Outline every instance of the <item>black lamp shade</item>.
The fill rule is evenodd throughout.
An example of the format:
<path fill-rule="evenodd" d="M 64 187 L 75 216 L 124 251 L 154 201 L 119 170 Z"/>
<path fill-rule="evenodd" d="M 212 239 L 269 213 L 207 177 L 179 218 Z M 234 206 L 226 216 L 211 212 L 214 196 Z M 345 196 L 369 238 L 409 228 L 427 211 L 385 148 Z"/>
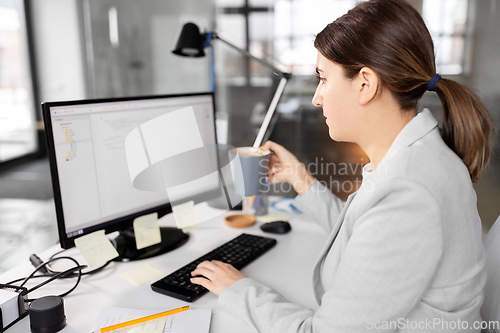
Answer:
<path fill-rule="evenodd" d="M 174 50 L 172 52 L 177 55 L 191 57 L 203 57 L 205 54 L 203 49 L 204 47 L 204 37 L 200 33 L 198 26 L 192 23 L 186 23 L 183 27 L 180 34 Z"/>

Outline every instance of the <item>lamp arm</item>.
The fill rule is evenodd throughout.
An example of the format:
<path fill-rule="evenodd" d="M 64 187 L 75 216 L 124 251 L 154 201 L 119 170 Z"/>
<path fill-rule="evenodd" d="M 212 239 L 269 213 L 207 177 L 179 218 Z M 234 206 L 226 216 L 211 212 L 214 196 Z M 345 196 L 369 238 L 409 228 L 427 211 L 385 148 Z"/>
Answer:
<path fill-rule="evenodd" d="M 281 71 L 272 65 L 268 62 L 262 59 L 256 57 L 247 51 L 238 47 L 235 45 L 221 38 L 214 32 L 213 34 L 212 32 L 212 38 L 215 38 L 223 42 L 240 53 L 256 61 L 262 65 L 272 70 L 274 73 L 283 78 L 290 78 L 291 74 L 290 73 L 286 73 Z"/>
<path fill-rule="evenodd" d="M 245 56 L 249 58 L 254 60 L 264 66 L 270 69 L 277 75 L 281 77 L 281 79 L 270 104 L 258 133 L 255 141 L 253 145 L 254 148 L 257 148 L 261 146 L 265 134 L 268 129 L 272 119 L 275 112 L 280 98 L 283 93 L 286 83 L 290 79 L 291 75 L 290 73 L 286 73 L 281 71 L 275 67 L 269 62 L 254 56 L 246 50 L 242 49 L 231 43 L 221 38 L 214 32 L 203 35 L 205 42 L 205 46 L 209 44 L 211 39 L 217 39 L 224 43 Z"/>
<path fill-rule="evenodd" d="M 257 148 L 261 146 L 266 132 L 269 126 L 276 109 L 279 100 L 283 92 L 288 79 L 287 77 L 282 77 L 276 90 L 272 100 L 266 113 L 265 117 L 257 135 L 256 139 L 253 145 L 254 148 Z"/>

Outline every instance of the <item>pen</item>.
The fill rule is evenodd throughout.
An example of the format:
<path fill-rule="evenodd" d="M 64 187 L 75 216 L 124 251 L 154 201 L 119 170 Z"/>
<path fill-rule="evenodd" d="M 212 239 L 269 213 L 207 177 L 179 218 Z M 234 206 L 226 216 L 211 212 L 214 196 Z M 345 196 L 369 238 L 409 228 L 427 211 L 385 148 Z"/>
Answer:
<path fill-rule="evenodd" d="M 109 332 L 118 329 L 141 323 L 151 320 L 157 319 L 162 317 L 181 312 L 191 309 L 188 305 L 183 307 L 163 312 L 148 316 L 117 324 L 102 328 L 98 329 L 92 333 L 100 333 Z"/>

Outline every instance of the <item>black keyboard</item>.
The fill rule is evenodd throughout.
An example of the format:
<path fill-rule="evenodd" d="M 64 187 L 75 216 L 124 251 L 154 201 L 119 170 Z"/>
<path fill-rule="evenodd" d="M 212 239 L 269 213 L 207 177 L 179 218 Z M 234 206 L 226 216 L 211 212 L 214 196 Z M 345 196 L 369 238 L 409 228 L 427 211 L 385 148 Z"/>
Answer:
<path fill-rule="evenodd" d="M 222 245 L 210 252 L 186 265 L 178 270 L 155 282 L 151 286 L 152 290 L 176 298 L 189 302 L 193 302 L 209 291 L 200 285 L 190 283 L 191 273 L 197 266 L 200 263 L 207 260 L 218 260 L 232 265 L 237 269 L 241 269 L 270 249 L 276 244 L 276 239 L 247 234 L 241 234 L 241 235 Z"/>

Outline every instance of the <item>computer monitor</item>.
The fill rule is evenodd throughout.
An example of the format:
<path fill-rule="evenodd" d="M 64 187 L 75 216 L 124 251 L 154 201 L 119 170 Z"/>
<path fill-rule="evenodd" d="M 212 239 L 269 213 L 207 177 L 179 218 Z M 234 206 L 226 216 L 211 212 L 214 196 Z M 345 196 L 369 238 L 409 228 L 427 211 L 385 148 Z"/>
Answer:
<path fill-rule="evenodd" d="M 137 251 L 132 227 L 134 219 L 140 216 L 156 212 L 160 217 L 172 211 L 172 205 L 192 200 L 196 203 L 216 197 L 221 189 L 216 142 L 213 93 L 117 98 L 42 103 L 52 180 L 60 244 L 65 249 L 74 247 L 74 239 L 101 229 L 108 233 L 119 230 L 120 234 L 114 241 L 120 260 L 131 260 L 140 259 L 164 253 L 181 245 L 187 241 L 188 236 L 177 228 L 161 228 L 162 243 L 142 249 Z"/>

